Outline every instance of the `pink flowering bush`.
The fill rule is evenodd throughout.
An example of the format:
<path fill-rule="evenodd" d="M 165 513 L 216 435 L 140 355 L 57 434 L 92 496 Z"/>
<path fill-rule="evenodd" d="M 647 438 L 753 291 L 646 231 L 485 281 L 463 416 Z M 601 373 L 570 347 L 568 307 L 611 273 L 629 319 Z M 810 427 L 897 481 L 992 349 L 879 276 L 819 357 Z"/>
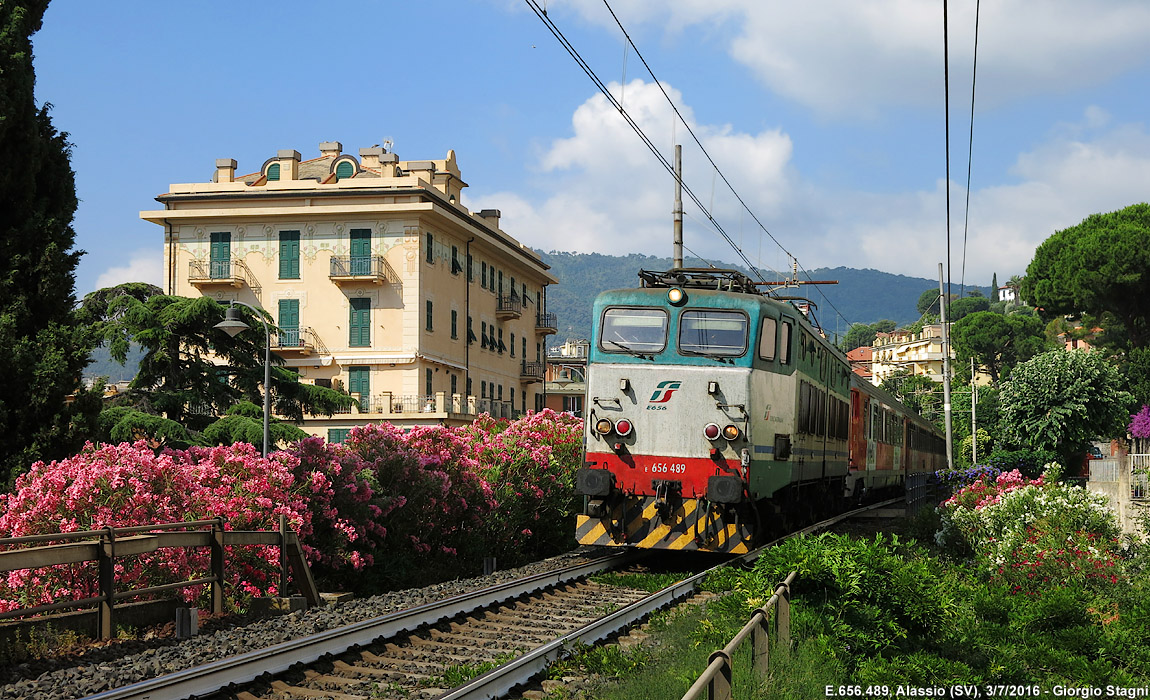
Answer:
<path fill-rule="evenodd" d="M 473 454 L 481 474 L 493 489 L 498 508 L 490 521 L 499 556 L 516 561 L 569 548 L 573 543 L 574 521 L 574 475 L 581 465 L 583 425 L 581 420 L 570 415 L 545 409 L 510 423 L 483 416 L 467 429 L 471 433 Z"/>
<path fill-rule="evenodd" d="M 1117 582 L 1120 574 L 1114 567 L 1119 560 L 1119 527 L 1104 497 L 1042 477 L 1029 481 L 1016 470 L 969 484 L 941 505 L 942 527 L 937 536 L 939 542 L 955 551 L 973 555 L 977 565 L 993 579 L 1010 585 L 1015 592 L 1032 592 L 1053 581 L 1073 581 L 1094 586 Z"/>
<path fill-rule="evenodd" d="M 15 492 L 0 496 L 0 537 L 76 531 L 224 517 L 226 529 L 271 529 L 278 526 L 279 514 L 285 514 L 291 527 L 304 532 L 311 520 L 292 473 L 293 458 L 280 452 L 265 460 L 248 444 L 155 453 L 143 442 L 114 445 L 86 445 L 81 453 L 63 461 L 36 464 L 17 480 Z M 79 564 L 10 572 L 0 586 L 0 608 L 13 609 L 62 599 L 90 597 L 97 592 L 93 564 Z M 208 572 L 207 551 L 171 548 L 116 560 L 117 589 L 124 590 L 185 580 Z M 236 575 L 228 584 L 233 593 L 253 595 L 276 593 L 278 555 L 273 547 L 236 547 L 227 553 L 229 569 Z M 188 600 L 201 592 L 192 587 L 183 591 Z"/>
<path fill-rule="evenodd" d="M 1133 438 L 1143 439 L 1150 438 L 1150 405 L 1143 405 L 1138 413 L 1131 415 L 1131 421 L 1128 427 L 1128 431 Z"/>
<path fill-rule="evenodd" d="M 412 428 L 407 434 L 393 425 L 387 423 L 353 428 L 344 446 L 371 471 L 376 491 L 374 502 L 379 508 L 378 521 L 386 530 L 374 575 L 386 585 L 398 585 L 415 579 L 420 569 L 450 567 L 448 571 L 458 572 L 482 557 L 482 541 L 486 516 L 494 507 L 490 488 L 476 472 L 474 462 L 468 455 L 467 445 L 459 430 L 437 426 Z"/>

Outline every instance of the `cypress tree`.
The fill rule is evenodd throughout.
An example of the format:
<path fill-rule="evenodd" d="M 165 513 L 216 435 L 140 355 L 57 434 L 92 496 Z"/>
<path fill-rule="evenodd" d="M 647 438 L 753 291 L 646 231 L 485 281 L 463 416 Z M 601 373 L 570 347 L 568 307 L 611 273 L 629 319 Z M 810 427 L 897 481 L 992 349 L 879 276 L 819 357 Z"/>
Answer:
<path fill-rule="evenodd" d="M 31 36 L 40 29 L 48 0 L 5 0 L 0 3 L 0 164 L 0 296 L 0 354 L 6 365 L 3 390 L 0 394 L 0 485 L 7 484 L 34 461 L 62 456 L 70 447 L 65 398 L 76 390 L 89 350 L 85 336 L 74 320 L 74 272 L 81 253 L 73 250 L 74 234 L 72 222 L 77 202 L 67 134 L 56 131 L 49 116 L 50 105 L 36 106 Z"/>
<path fill-rule="evenodd" d="M 991 301 L 995 302 L 999 301 L 999 295 L 996 271 L 992 277 Z"/>

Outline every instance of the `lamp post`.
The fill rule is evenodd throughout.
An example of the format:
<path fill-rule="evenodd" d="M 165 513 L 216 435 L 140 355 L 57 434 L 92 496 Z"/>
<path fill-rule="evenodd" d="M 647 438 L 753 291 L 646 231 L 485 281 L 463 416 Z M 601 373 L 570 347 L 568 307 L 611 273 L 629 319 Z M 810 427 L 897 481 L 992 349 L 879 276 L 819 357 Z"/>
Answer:
<path fill-rule="evenodd" d="M 233 301 L 225 313 L 225 320 L 215 325 L 214 328 L 222 330 L 234 338 L 239 333 L 251 327 L 242 320 L 240 311 L 234 307 L 238 304 L 251 310 L 263 323 L 265 331 L 265 352 L 263 414 L 263 444 L 262 457 L 267 458 L 269 446 L 270 385 L 270 328 L 257 309 L 245 303 L 238 301 Z"/>

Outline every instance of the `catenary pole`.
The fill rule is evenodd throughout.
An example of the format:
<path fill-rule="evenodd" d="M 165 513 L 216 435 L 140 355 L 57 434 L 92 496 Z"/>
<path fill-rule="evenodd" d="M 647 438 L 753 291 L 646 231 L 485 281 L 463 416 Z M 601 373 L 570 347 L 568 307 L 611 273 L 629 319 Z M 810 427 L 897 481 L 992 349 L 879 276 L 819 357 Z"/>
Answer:
<path fill-rule="evenodd" d="M 953 458 L 952 410 L 950 377 L 951 373 L 950 358 L 950 346 L 946 312 L 947 304 L 943 284 L 943 264 L 939 262 L 939 281 L 940 317 L 942 332 L 944 406 L 947 469 L 954 469 Z"/>

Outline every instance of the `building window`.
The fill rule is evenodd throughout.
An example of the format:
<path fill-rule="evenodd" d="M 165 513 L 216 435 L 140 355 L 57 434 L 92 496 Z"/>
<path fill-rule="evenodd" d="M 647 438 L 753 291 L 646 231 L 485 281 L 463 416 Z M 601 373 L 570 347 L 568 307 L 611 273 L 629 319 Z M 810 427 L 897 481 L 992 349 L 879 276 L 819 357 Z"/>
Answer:
<path fill-rule="evenodd" d="M 512 299 L 518 301 L 518 296 L 517 294 L 515 281 L 514 277 L 511 277 L 509 286 Z"/>
<path fill-rule="evenodd" d="M 487 399 L 487 384 L 485 380 L 481 380 L 481 392 L 480 399 Z"/>
<path fill-rule="evenodd" d="M 583 408 L 583 397 L 580 395 L 573 395 L 571 396 L 563 396 L 563 412 L 568 412 L 577 417 L 581 417 Z"/>
<path fill-rule="evenodd" d="M 273 163 L 268 167 L 267 174 L 267 181 L 278 181 L 280 178 L 280 163 Z"/>
<path fill-rule="evenodd" d="M 481 332 L 480 336 L 481 342 L 481 348 L 488 348 L 487 326 L 486 322 L 481 322 Z"/>
<path fill-rule="evenodd" d="M 452 396 L 456 395 L 458 393 L 457 388 L 457 382 L 458 376 L 453 373 L 450 378 L 450 388 Z"/>
<path fill-rule="evenodd" d="M 357 399 L 360 412 L 367 412 L 370 407 L 370 367 L 366 366 L 353 366 L 348 368 L 349 375 L 348 386 L 348 391 L 351 396 Z"/>
<path fill-rule="evenodd" d="M 510 386 L 509 393 L 509 402 L 511 406 L 512 410 L 514 410 L 515 396 L 515 388 Z"/>
<path fill-rule="evenodd" d="M 349 261 L 352 275 L 370 275 L 372 270 L 371 257 L 371 229 L 351 229 L 349 233 L 350 248 L 349 249 L 350 257 Z"/>
<path fill-rule="evenodd" d="M 471 316 L 468 316 L 467 321 L 467 342 L 469 345 L 475 343 L 476 337 L 473 331 L 473 320 Z"/>
<path fill-rule="evenodd" d="M 352 162 L 345 160 L 338 164 L 335 171 L 337 180 L 341 180 L 351 178 L 355 173 L 355 167 Z"/>
<path fill-rule="evenodd" d="M 503 400 L 503 385 L 498 385 L 498 401 L 502 402 Z"/>
<path fill-rule="evenodd" d="M 425 237 L 426 243 L 426 261 L 429 263 L 435 263 L 434 254 L 434 239 L 432 233 L 427 233 Z"/>
<path fill-rule="evenodd" d="M 466 381 L 466 393 L 468 396 L 472 396 L 473 385 L 473 381 L 469 376 Z"/>
<path fill-rule="evenodd" d="M 451 249 L 451 271 L 453 275 L 458 275 L 462 270 L 459 260 L 458 253 L 458 247 L 453 245 Z"/>
<path fill-rule="evenodd" d="M 300 231 L 280 231 L 279 236 L 279 279 L 300 279 Z"/>
<path fill-rule="evenodd" d="M 466 256 L 467 274 L 467 278 L 468 282 L 474 282 L 474 272 L 473 257 L 469 252 Z"/>
<path fill-rule="evenodd" d="M 498 331 L 498 341 L 497 348 L 499 354 L 502 354 L 506 348 L 503 341 L 503 330 L 501 327 Z"/>
<path fill-rule="evenodd" d="M 488 268 L 486 262 L 481 262 L 481 287 L 486 288 L 487 286 L 487 272 Z"/>
<path fill-rule="evenodd" d="M 428 331 L 433 331 L 433 302 L 427 299 L 425 303 L 426 307 L 425 329 Z"/>
<path fill-rule="evenodd" d="M 339 444 L 345 442 L 351 429 L 345 428 L 329 428 L 328 433 L 327 442 L 333 444 Z"/>
<path fill-rule="evenodd" d="M 510 335 L 510 356 L 515 358 L 515 335 L 513 331 Z"/>
<path fill-rule="evenodd" d="M 430 367 L 425 370 L 425 385 L 426 395 L 430 401 L 433 394 L 433 371 Z"/>
<path fill-rule="evenodd" d="M 211 279 L 226 279 L 231 277 L 230 232 L 210 232 L 209 273 Z"/>
<path fill-rule="evenodd" d="M 349 347 L 370 347 L 370 314 L 371 302 L 370 298 L 350 298 L 349 341 Z"/>
<path fill-rule="evenodd" d="M 499 270 L 497 275 L 498 283 L 497 292 L 501 297 L 503 290 L 503 280 L 504 278 L 503 271 Z"/>
<path fill-rule="evenodd" d="M 526 359 L 527 355 L 527 340 L 525 336 L 521 338 L 521 348 L 522 352 L 521 353 L 523 358 Z"/>
<path fill-rule="evenodd" d="M 457 330 L 458 311 L 453 309 L 451 312 L 451 319 L 450 330 L 452 339 L 458 339 Z"/>
<path fill-rule="evenodd" d="M 299 305 L 299 299 L 279 299 L 278 304 L 278 310 L 279 342 L 280 346 L 291 348 L 301 347 Z"/>

